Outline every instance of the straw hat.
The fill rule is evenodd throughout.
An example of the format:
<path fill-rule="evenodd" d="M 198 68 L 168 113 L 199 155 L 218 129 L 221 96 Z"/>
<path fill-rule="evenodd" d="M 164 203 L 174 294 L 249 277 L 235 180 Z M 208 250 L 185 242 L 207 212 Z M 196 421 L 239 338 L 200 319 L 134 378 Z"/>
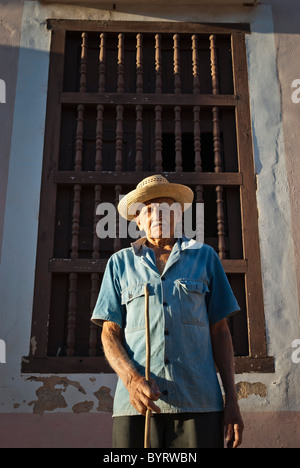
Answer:
<path fill-rule="evenodd" d="M 154 175 L 144 179 L 137 185 L 136 189 L 130 192 L 122 198 L 118 205 L 118 210 L 121 216 L 130 221 L 134 219 L 134 214 L 129 214 L 128 212 L 131 206 L 136 203 L 144 203 L 152 199 L 160 197 L 169 197 L 180 203 L 183 211 L 187 208 L 193 202 L 194 194 L 192 190 L 187 186 L 181 184 L 169 183 L 169 181 L 161 175 Z M 189 205 L 183 206 L 188 203 Z"/>

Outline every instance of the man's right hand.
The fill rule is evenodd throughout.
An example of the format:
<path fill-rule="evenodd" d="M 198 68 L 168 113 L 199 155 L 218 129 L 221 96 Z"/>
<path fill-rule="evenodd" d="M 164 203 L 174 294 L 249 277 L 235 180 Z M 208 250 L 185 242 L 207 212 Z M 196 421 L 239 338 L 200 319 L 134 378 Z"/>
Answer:
<path fill-rule="evenodd" d="M 160 408 L 153 402 L 158 400 L 161 393 L 153 379 L 150 380 L 150 386 L 147 381 L 147 380 L 138 373 L 123 346 L 123 334 L 121 328 L 116 323 L 108 321 L 104 321 L 101 337 L 104 351 L 107 359 L 111 366 L 121 379 L 129 392 L 131 405 L 140 413 L 145 415 L 148 408 L 152 411 L 160 413 Z"/>
<path fill-rule="evenodd" d="M 131 405 L 141 414 L 146 415 L 147 408 L 157 413 L 161 412 L 160 408 L 153 402 L 158 400 L 161 393 L 158 388 L 154 380 L 151 377 L 150 386 L 145 378 L 146 377 L 138 376 L 134 376 L 130 381 L 127 386 L 129 392 Z"/>

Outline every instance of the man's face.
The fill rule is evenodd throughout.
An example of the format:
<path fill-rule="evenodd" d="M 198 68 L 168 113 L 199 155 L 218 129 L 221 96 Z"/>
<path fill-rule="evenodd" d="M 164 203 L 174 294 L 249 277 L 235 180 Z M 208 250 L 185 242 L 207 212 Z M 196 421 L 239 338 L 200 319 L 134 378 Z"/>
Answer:
<path fill-rule="evenodd" d="M 173 238 L 176 224 L 179 222 L 182 216 L 182 209 L 180 204 L 176 203 L 174 199 L 167 197 L 159 197 L 145 202 L 137 213 L 138 213 L 135 217 L 135 221 L 137 222 L 139 229 L 145 231 L 147 238 L 153 239 L 164 238 Z"/>

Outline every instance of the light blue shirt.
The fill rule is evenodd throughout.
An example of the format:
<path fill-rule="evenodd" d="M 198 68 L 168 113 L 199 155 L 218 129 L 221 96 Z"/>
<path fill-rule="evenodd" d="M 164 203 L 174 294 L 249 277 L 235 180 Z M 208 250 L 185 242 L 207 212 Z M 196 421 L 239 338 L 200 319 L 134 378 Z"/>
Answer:
<path fill-rule="evenodd" d="M 210 334 L 210 325 L 216 323 L 240 309 L 234 296 L 220 260 L 213 248 L 184 236 L 176 241 L 161 276 L 157 270 L 154 251 L 145 245 L 146 238 L 139 239 L 126 248 L 114 253 L 108 260 L 97 302 L 91 320 L 100 326 L 106 320 L 117 323 L 124 331 L 124 347 L 140 375 L 145 376 L 146 346 L 145 333 L 145 285 L 148 284 L 151 346 L 151 375 L 155 380 L 162 394 L 156 403 L 164 413 L 223 411 L 223 401 L 220 387 L 214 364 Z M 114 399 L 113 416 L 132 415 L 139 414 L 129 402 L 129 392 L 119 378 Z"/>

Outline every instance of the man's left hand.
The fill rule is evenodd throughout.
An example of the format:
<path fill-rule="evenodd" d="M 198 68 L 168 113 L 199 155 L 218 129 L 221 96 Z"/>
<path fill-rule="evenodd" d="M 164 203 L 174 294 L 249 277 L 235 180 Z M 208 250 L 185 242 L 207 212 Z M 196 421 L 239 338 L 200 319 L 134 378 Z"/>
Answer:
<path fill-rule="evenodd" d="M 225 438 L 227 443 L 227 448 L 236 448 L 241 445 L 242 441 L 242 437 L 244 426 L 237 401 L 227 402 L 224 409 Z"/>

